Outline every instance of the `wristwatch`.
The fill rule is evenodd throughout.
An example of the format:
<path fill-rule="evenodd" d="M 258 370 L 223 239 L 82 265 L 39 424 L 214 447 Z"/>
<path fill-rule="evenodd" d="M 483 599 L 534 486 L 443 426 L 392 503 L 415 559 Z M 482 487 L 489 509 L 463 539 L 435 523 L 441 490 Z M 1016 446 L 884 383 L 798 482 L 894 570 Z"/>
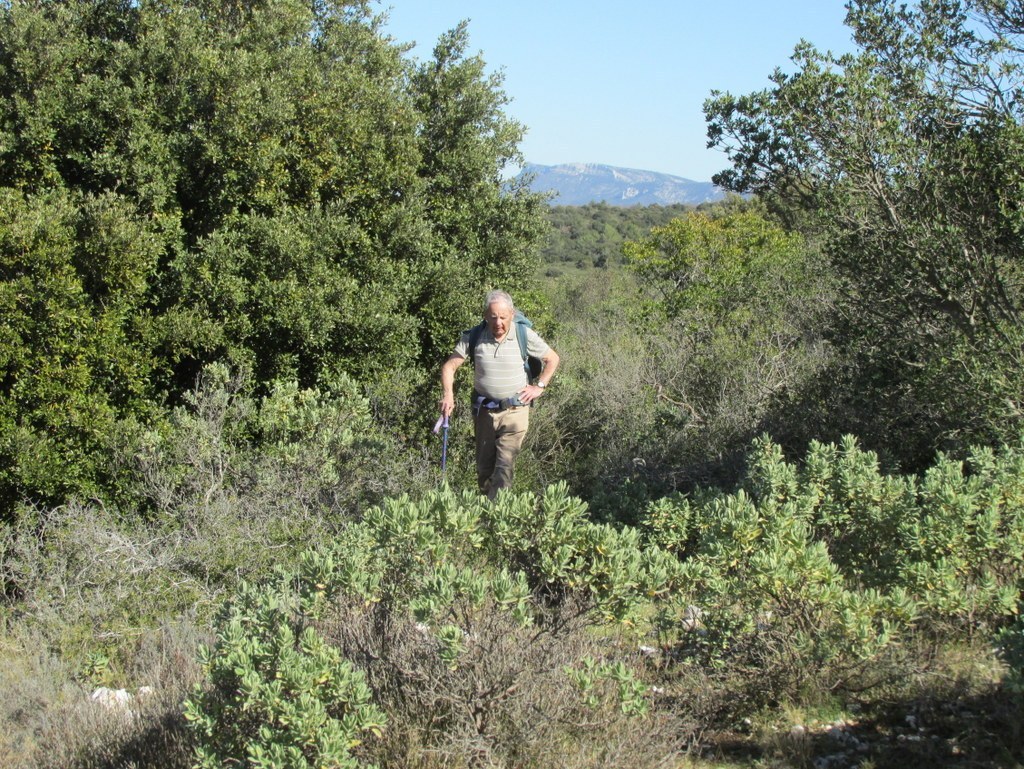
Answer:
<path fill-rule="evenodd" d="M 536 386 L 537 386 L 543 389 L 547 386 L 545 382 L 538 380 L 536 384 Z"/>

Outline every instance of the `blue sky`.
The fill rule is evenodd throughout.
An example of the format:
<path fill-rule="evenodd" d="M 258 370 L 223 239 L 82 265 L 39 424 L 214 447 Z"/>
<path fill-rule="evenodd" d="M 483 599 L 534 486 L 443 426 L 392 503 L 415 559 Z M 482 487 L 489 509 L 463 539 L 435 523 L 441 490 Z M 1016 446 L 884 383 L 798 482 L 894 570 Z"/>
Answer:
<path fill-rule="evenodd" d="M 843 25 L 845 10 L 842 0 L 618 0 L 384 0 L 373 7 L 390 15 L 385 31 L 398 41 L 418 43 L 410 55 L 421 60 L 429 57 L 438 36 L 464 19 L 469 19 L 469 53 L 481 53 L 490 70 L 504 70 L 504 89 L 513 101 L 506 111 L 529 129 L 521 148 L 527 161 L 546 165 L 585 162 L 664 172 L 704 182 L 727 165 L 723 153 L 707 149 L 702 104 L 713 89 L 741 94 L 765 88 L 774 68 L 792 71 L 790 56 L 801 38 L 832 52 L 853 50 L 848 28 Z"/>

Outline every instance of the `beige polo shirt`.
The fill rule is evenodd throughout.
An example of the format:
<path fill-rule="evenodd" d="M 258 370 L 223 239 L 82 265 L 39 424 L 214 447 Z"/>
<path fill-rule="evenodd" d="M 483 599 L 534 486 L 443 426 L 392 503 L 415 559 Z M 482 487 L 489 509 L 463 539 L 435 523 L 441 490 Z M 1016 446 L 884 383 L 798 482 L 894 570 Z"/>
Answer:
<path fill-rule="evenodd" d="M 485 326 L 480 334 L 474 357 L 474 387 L 478 393 L 494 400 L 509 398 L 519 392 L 529 383 L 517 337 L 518 327 L 514 322 L 500 343 L 496 341 L 489 328 Z M 543 358 L 550 352 L 550 348 L 532 328 L 526 327 L 527 351 L 530 356 Z M 454 350 L 455 355 L 465 358 L 469 356 L 469 331 L 463 333 Z"/>

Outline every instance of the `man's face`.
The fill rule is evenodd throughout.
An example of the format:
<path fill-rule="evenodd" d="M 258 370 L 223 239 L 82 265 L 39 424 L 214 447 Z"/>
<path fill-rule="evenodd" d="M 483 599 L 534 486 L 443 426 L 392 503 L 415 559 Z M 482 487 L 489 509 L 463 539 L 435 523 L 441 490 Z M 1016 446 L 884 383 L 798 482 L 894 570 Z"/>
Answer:
<path fill-rule="evenodd" d="M 489 329 L 497 341 L 502 341 L 510 327 L 513 314 L 509 307 L 503 301 L 490 304 L 484 316 L 484 320 L 487 322 Z"/>

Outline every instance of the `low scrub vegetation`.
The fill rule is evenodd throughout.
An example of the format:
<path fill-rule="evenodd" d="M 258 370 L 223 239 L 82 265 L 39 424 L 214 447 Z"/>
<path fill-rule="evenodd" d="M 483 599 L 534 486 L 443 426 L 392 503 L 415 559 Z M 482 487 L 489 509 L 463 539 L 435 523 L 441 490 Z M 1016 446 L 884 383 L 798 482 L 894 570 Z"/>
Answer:
<path fill-rule="evenodd" d="M 974 645 L 968 665 L 1007 668 L 1004 707 L 1020 703 L 1019 607 L 1024 555 L 1023 447 L 975 451 L 966 462 L 943 457 L 923 476 L 884 474 L 875 455 L 850 440 L 814 445 L 796 461 L 766 437 L 749 446 L 744 476 L 731 491 L 709 488 L 662 497 L 637 514 L 637 526 L 598 524 L 565 484 L 488 499 L 449 487 L 373 498 L 323 494 L 362 465 L 350 457 L 331 472 L 293 474 L 296 460 L 325 443 L 315 430 L 299 430 L 252 466 L 245 461 L 243 427 L 264 424 L 230 377 L 215 372 L 178 417 L 190 445 L 207 447 L 188 456 L 138 451 L 137 495 L 153 508 L 145 524 L 82 503 L 28 516 L 4 538 L 5 584 L 13 596 L 4 646 L 7 728 L 2 749 L 9 764 L 28 766 L 357 766 L 466 765 L 549 766 L 555 750 L 563 766 L 671 765 L 714 744 L 713 735 L 777 723 L 793 708 L 864 714 L 878 694 L 923 703 L 923 691 L 951 675 L 940 659 L 971 637 L 990 640 L 1002 657 Z M 343 392 L 304 395 L 286 388 L 277 398 L 276 419 L 296 418 L 301 403 L 337 415 L 335 456 L 348 441 L 367 439 L 364 405 Z M 89 698 L 98 685 L 129 691 L 128 704 L 111 710 Z M 1014 754 L 1022 746 L 1008 734 L 1003 740 L 972 747 L 981 758 Z M 157 492 L 195 511 L 189 518 L 163 516 Z M 797 755 L 796 745 L 763 737 L 761 750 Z M 380 465 L 390 454 L 383 440 L 367 450 Z"/>

